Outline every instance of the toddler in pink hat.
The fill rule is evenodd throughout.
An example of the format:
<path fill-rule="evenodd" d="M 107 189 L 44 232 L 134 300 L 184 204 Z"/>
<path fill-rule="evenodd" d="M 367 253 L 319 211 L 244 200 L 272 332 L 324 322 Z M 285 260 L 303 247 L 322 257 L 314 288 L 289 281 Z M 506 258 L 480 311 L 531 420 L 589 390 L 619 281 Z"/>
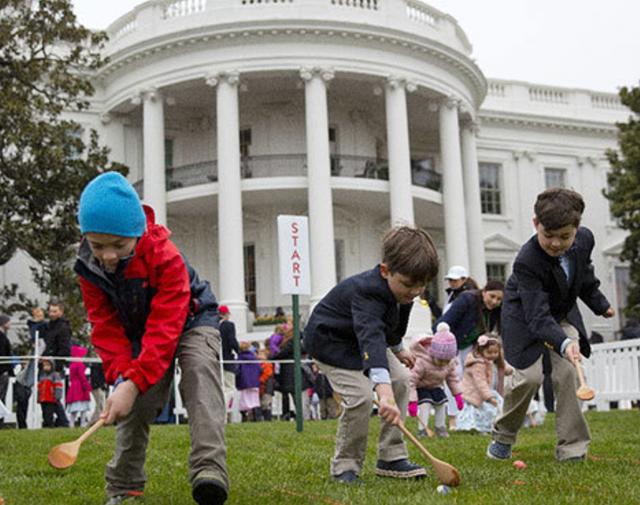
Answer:
<path fill-rule="evenodd" d="M 438 325 L 436 333 L 432 336 L 423 337 L 412 344 L 411 349 L 416 359 L 415 365 L 411 372 L 410 380 L 411 386 L 416 388 L 419 409 L 418 416 L 421 421 L 421 428 L 418 432 L 419 437 L 425 435 L 431 407 L 434 409 L 435 425 L 435 432 L 438 437 L 449 437 L 445 424 L 447 398 L 443 387 L 445 380 L 455 398 L 458 406 L 462 410 L 463 404 L 459 377 L 456 370 L 457 362 L 457 345 L 455 336 L 451 333 L 448 323 L 443 322 Z"/>

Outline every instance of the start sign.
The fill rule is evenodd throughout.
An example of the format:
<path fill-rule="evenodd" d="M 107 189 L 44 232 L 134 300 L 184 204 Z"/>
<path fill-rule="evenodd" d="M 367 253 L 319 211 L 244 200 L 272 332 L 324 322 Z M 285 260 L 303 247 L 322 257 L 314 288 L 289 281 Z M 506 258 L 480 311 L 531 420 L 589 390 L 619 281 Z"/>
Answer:
<path fill-rule="evenodd" d="M 303 216 L 279 215 L 278 220 L 278 234 L 281 294 L 310 295 L 310 271 L 308 229 L 308 218 Z"/>

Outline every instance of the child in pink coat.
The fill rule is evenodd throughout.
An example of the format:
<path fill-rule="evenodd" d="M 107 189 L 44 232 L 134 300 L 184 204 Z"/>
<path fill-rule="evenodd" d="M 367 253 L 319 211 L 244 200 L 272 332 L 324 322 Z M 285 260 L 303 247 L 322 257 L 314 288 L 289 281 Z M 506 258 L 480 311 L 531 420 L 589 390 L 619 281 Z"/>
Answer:
<path fill-rule="evenodd" d="M 69 387 L 67 391 L 66 401 L 67 409 L 70 419 L 70 426 L 74 428 L 77 419 L 82 427 L 86 426 L 88 422 L 88 416 L 90 409 L 90 401 L 91 385 L 86 375 L 86 365 L 80 361 L 73 361 L 69 368 Z M 71 356 L 74 358 L 83 358 L 87 355 L 88 349 L 82 346 L 74 345 L 71 350 Z"/>
<path fill-rule="evenodd" d="M 432 406 L 435 413 L 435 432 L 438 437 L 449 437 L 445 424 L 447 397 L 443 388 L 445 380 L 461 410 L 463 406 L 459 378 L 456 370 L 457 364 L 457 346 L 455 337 L 449 330 L 449 325 L 443 322 L 438 325 L 435 335 L 423 337 L 414 342 L 410 347 L 416 359 L 414 367 L 411 371 L 410 384 L 412 388 L 416 388 L 419 410 L 418 415 L 423 424 L 418 432 L 418 436 L 424 436 L 429 416 L 429 412 Z"/>
<path fill-rule="evenodd" d="M 501 344 L 498 338 L 488 335 L 483 335 L 478 338 L 473 351 L 466 357 L 462 383 L 463 398 L 466 406 L 457 415 L 457 430 L 462 431 L 474 430 L 484 433 L 489 433 L 492 428 L 492 423 L 502 406 L 502 398 L 499 393 L 491 388 L 493 381 L 493 366 L 495 361 L 501 359 Z M 505 375 L 513 374 L 513 368 L 505 364 Z"/>

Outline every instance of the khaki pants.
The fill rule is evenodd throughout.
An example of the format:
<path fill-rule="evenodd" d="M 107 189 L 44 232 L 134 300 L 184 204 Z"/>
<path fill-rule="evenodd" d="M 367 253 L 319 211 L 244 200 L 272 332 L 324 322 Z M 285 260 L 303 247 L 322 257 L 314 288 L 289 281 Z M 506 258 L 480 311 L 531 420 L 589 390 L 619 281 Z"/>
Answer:
<path fill-rule="evenodd" d="M 230 413 L 232 409 L 232 401 L 234 397 L 236 390 L 235 383 L 236 385 L 236 375 L 233 371 L 223 370 L 223 383 L 224 397 L 226 408 L 228 413 Z"/>
<path fill-rule="evenodd" d="M 220 370 L 220 335 L 216 329 L 209 327 L 196 327 L 181 335 L 177 350 L 177 358 L 182 371 L 180 390 L 188 415 L 191 441 L 191 452 L 189 458 L 189 477 L 192 484 L 196 478 L 214 478 L 228 489 L 228 480 L 226 466 L 226 452 L 224 436 L 225 409 Z M 132 490 L 143 491 L 146 480 L 144 469 L 150 424 L 162 409 L 168 399 L 173 376 L 173 365 L 158 383 L 136 399 L 131 413 L 117 424 L 115 452 L 105 471 L 107 495 L 114 496 Z"/>
<path fill-rule="evenodd" d="M 582 411 L 581 401 L 576 397 L 578 382 L 577 373 L 574 365 L 551 349 L 552 379 L 556 403 L 556 429 L 557 435 L 556 458 L 561 461 L 570 458 L 586 455 L 590 440 L 590 433 Z M 495 421 L 493 429 L 493 439 L 501 443 L 512 445 L 516 442 L 517 434 L 523 423 L 532 398 L 539 389 L 543 381 L 542 355 L 534 364 L 523 370 L 515 369 L 511 382 L 506 384 L 503 410 L 503 414 Z M 561 325 L 567 336 L 576 342 L 579 338 L 577 330 L 566 321 L 562 321 Z"/>
<path fill-rule="evenodd" d="M 343 410 L 338 423 L 335 452 L 331 463 L 330 472 L 334 477 L 348 470 L 361 474 L 365 458 L 368 438 L 368 426 L 373 403 L 372 381 L 360 370 L 350 370 L 336 367 L 317 361 L 318 367 L 329 379 L 334 391 L 342 397 Z M 408 452 L 399 428 L 389 425 L 380 419 L 381 425 L 377 454 L 378 460 L 391 461 L 407 458 Z M 387 355 L 394 396 L 403 419 L 407 409 L 409 393 L 409 373 L 391 351 L 387 349 Z"/>

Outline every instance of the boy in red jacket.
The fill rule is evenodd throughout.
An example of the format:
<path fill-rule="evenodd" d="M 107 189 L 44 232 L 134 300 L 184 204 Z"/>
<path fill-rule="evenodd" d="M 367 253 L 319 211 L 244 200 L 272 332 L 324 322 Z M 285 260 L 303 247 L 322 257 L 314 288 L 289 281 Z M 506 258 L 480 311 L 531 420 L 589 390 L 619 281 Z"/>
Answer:
<path fill-rule="evenodd" d="M 189 416 L 191 443 L 189 470 L 193 497 L 198 504 L 223 504 L 228 493 L 224 431 L 225 409 L 219 366 L 220 340 L 217 303 L 208 283 L 199 279 L 197 274 L 169 238 L 169 229 L 155 223 L 152 209 L 142 205 L 134 189 L 123 176 L 115 172 L 108 172 L 97 177 L 86 186 L 81 196 L 78 217 L 83 237 L 75 266 L 92 330 L 91 340 L 102 360 L 107 383 L 117 385 L 109 397 L 101 417 L 108 425 L 118 421 L 115 453 L 106 470 L 108 504 L 116 504 L 142 494 L 146 480 L 144 468 L 150 424 L 167 401 L 173 374 L 174 357 L 178 358 L 182 373 L 180 388 Z"/>

